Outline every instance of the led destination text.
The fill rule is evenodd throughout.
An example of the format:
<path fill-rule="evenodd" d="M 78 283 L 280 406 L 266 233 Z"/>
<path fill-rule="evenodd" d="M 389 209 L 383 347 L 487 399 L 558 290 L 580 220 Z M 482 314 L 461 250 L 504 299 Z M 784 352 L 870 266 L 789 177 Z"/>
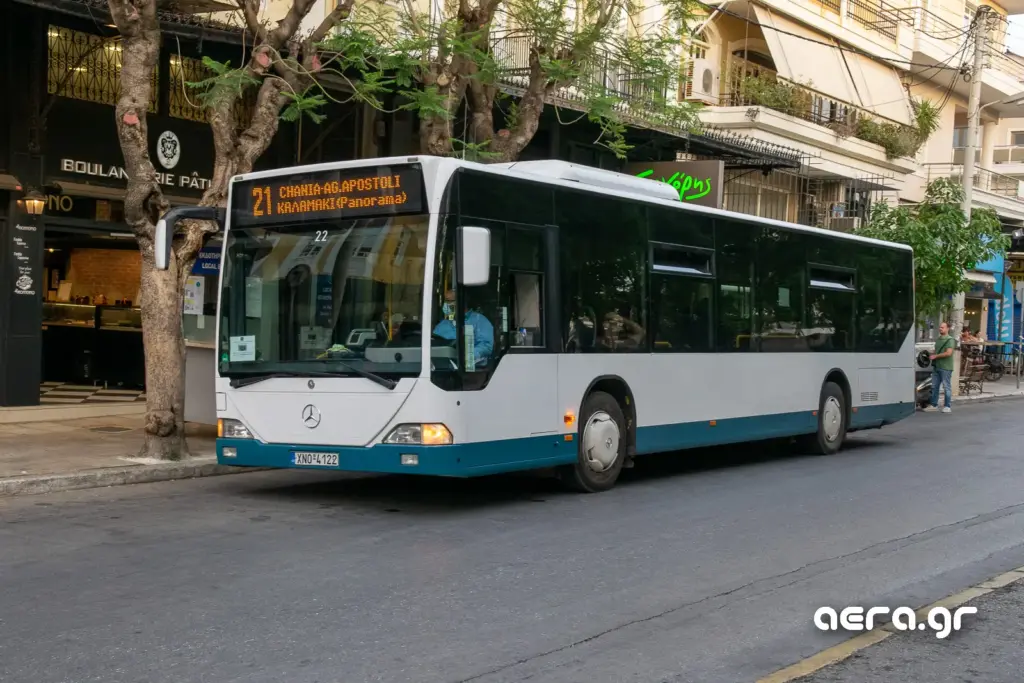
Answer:
<path fill-rule="evenodd" d="M 301 183 L 274 187 L 268 186 L 253 186 L 252 191 L 252 217 L 294 214 L 303 214 L 362 209 L 394 207 L 404 205 L 408 200 L 408 195 L 402 188 L 402 179 L 400 175 L 380 175 L 374 176 L 318 183 Z M 386 192 L 386 194 L 371 194 L 375 192 Z"/>

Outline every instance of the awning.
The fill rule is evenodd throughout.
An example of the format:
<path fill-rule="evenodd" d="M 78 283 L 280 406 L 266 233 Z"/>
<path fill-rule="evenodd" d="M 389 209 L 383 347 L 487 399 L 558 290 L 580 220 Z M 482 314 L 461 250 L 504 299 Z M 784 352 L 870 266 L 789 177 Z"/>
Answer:
<path fill-rule="evenodd" d="M 912 121 L 909 97 L 895 69 L 849 49 L 841 49 L 833 38 L 813 31 L 796 22 L 762 7 L 753 7 L 780 78 L 802 85 L 838 101 L 854 105 L 870 111 L 883 118 L 909 125 Z"/>
<path fill-rule="evenodd" d="M 0 190 L 17 191 L 22 190 L 22 185 L 15 176 L 7 174 L 0 174 Z"/>
<path fill-rule="evenodd" d="M 970 281 L 985 284 L 990 284 L 994 285 L 996 283 L 996 279 L 992 274 L 976 271 L 965 271 L 965 278 Z"/>
<path fill-rule="evenodd" d="M 63 194 L 98 199 L 118 201 L 123 201 L 125 196 L 125 189 L 70 181 L 57 180 Z M 194 205 L 198 203 L 198 198 L 171 195 L 165 192 L 164 196 L 171 205 Z"/>
<path fill-rule="evenodd" d="M 781 78 L 806 87 L 845 103 L 856 104 L 860 102 L 842 55 L 833 39 L 822 35 L 765 8 L 754 5 L 754 10 L 778 74 Z"/>
<path fill-rule="evenodd" d="M 850 72 L 862 106 L 879 116 L 906 125 L 912 125 L 912 109 L 908 94 L 896 70 L 892 67 L 873 60 L 863 55 L 848 51 L 842 53 Z"/>

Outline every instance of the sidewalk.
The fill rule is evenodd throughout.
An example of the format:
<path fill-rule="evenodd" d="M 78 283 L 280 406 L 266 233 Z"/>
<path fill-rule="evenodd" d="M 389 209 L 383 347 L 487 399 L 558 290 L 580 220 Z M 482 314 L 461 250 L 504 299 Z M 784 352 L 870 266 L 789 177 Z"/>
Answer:
<path fill-rule="evenodd" d="M 249 471 L 253 469 L 217 466 L 215 455 L 215 434 L 210 427 L 190 424 L 187 432 L 192 458 L 177 462 L 144 462 L 136 459 L 142 439 L 143 416 L 138 414 L 78 419 L 59 422 L 40 421 L 15 424 L 0 424 L 0 496 L 38 493 L 132 483 L 138 483 Z"/>
<path fill-rule="evenodd" d="M 965 603 L 977 608 L 977 614 L 963 616 L 962 628 L 943 639 L 936 638 L 935 632 L 929 629 L 915 632 L 901 631 L 892 634 L 883 641 L 859 651 L 848 658 L 805 677 L 794 679 L 800 683 L 888 683 L 894 681 L 938 682 L 943 681 L 970 681 L 989 683 L 1018 683 L 1024 679 L 1024 651 L 1021 647 L 1020 623 L 1024 618 L 1024 582 L 1018 581 Z"/>
<path fill-rule="evenodd" d="M 1017 387 L 1017 380 L 1015 376 L 1005 376 L 997 382 L 985 382 L 983 386 L 984 390 L 980 393 L 975 391 L 967 395 L 953 396 L 953 402 L 979 401 L 983 402 L 987 401 L 1011 398 L 1024 397 L 1024 377 L 1021 378 L 1021 385 L 1019 389 Z"/>

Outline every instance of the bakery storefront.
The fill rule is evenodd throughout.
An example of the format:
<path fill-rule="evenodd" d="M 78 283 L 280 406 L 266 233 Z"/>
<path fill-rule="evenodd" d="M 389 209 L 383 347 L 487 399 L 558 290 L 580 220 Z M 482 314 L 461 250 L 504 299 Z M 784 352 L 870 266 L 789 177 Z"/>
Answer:
<path fill-rule="evenodd" d="M 145 378 L 140 302 L 141 257 L 134 237 L 124 221 L 123 198 L 127 180 L 109 107 L 59 99 L 51 112 L 45 170 L 43 229 L 41 340 L 41 404 L 144 400 Z M 208 186 L 212 163 L 212 143 L 208 125 L 153 116 L 149 120 L 151 144 L 150 154 L 167 198 L 174 205 L 196 203 Z M 218 243 L 214 240 L 204 250 L 186 284 L 184 328 L 190 357 L 207 348 L 213 354 Z"/>

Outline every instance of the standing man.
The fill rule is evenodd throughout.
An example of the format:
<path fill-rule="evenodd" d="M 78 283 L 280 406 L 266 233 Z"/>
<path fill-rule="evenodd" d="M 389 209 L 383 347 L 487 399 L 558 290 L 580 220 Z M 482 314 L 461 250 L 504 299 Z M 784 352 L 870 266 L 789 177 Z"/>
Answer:
<path fill-rule="evenodd" d="M 928 412 L 938 411 L 939 388 L 941 383 L 945 395 L 943 413 L 951 413 L 951 379 L 954 361 L 953 356 L 955 348 L 955 342 L 949 334 L 949 325 L 943 321 L 939 326 L 939 336 L 935 343 L 934 353 L 930 355 L 933 367 L 932 378 L 932 388 L 931 405 L 924 409 Z"/>

